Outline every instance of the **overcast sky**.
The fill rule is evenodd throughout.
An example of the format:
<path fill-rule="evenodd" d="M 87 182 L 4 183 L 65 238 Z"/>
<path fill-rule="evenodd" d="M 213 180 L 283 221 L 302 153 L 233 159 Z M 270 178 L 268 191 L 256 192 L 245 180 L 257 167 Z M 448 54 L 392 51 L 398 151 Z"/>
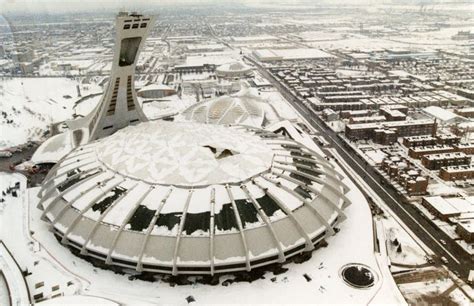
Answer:
<path fill-rule="evenodd" d="M 339 2 L 350 3 L 364 3 L 377 1 L 382 2 L 387 0 L 305 0 L 157 0 L 153 1 L 139 0 L 0 0 L 0 12 L 46 12 L 55 13 L 53 12 L 107 10 L 109 11 L 122 9 L 127 10 L 150 8 L 162 6 L 181 5 L 207 5 L 215 3 L 239 3 L 247 5 L 280 3 L 291 4 L 299 3 L 314 4 L 318 2 L 335 3 Z"/>

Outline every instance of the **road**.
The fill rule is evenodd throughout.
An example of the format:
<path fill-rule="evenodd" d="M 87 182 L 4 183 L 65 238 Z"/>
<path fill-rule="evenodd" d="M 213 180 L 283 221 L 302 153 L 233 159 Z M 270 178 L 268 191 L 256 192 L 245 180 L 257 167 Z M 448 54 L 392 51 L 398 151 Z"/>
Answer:
<path fill-rule="evenodd" d="M 236 49 L 230 44 L 220 37 L 217 34 L 212 26 L 209 22 L 206 22 L 206 24 L 213 38 L 214 38 L 232 50 Z"/>
<path fill-rule="evenodd" d="M 4 172 L 11 173 L 10 166 L 19 164 L 25 161 L 30 160 L 34 153 L 40 145 L 37 143 L 32 143 L 32 146 L 24 146 L 21 151 L 13 153 L 12 157 L 4 158 L 0 158 L 0 172 Z M 35 187 L 39 186 L 42 182 L 47 173 L 46 171 L 42 171 L 39 173 L 32 174 L 27 171 L 14 171 L 20 173 L 24 175 L 28 178 L 28 187 Z"/>
<path fill-rule="evenodd" d="M 280 83 L 274 76 L 257 62 L 250 58 L 246 57 L 246 59 L 252 62 L 257 68 L 262 75 L 268 79 L 311 126 L 325 137 L 330 144 L 353 170 L 366 181 L 370 188 L 382 198 L 390 209 L 403 221 L 408 228 L 440 258 L 445 256 L 448 260 L 447 266 L 451 271 L 459 273 L 462 279 L 466 280 L 470 269 L 474 269 L 474 265 L 470 257 L 463 251 L 461 247 L 451 240 L 450 237 L 440 230 L 415 207 L 410 204 L 406 204 L 405 198 L 372 167 L 348 145 L 338 136 L 338 134 L 326 126 L 322 120 L 287 88 Z M 446 241 L 445 245 L 439 242 L 442 240 Z"/>

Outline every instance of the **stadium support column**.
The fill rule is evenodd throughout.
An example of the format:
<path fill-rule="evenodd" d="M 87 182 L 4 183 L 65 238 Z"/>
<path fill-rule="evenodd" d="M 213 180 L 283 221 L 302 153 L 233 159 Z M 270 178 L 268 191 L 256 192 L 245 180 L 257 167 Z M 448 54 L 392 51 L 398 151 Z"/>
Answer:
<path fill-rule="evenodd" d="M 154 17 L 146 17 L 138 14 L 118 13 L 116 20 L 116 36 L 113 59 L 109 81 L 104 93 L 97 107 L 86 117 L 78 127 L 83 130 L 88 130 L 88 137 L 76 142 L 89 142 L 110 135 L 118 130 L 130 125 L 146 121 L 147 119 L 138 103 L 134 86 L 135 70 L 139 54 L 149 33 L 150 29 L 154 23 Z"/>

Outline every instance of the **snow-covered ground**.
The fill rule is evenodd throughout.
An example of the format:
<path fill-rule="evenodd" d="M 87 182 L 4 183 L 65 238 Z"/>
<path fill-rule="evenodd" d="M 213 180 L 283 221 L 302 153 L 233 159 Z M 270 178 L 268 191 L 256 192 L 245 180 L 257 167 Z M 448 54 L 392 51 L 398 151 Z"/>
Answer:
<path fill-rule="evenodd" d="M 386 231 L 387 245 L 387 249 L 392 265 L 402 264 L 405 265 L 421 265 L 426 263 L 426 254 L 423 250 L 400 226 L 390 215 L 389 217 L 381 219 L 384 225 Z"/>
<path fill-rule="evenodd" d="M 329 246 L 315 251 L 311 259 L 301 264 L 290 263 L 284 266 L 290 270 L 277 276 L 267 271 L 264 277 L 251 283 L 244 282 L 231 284 L 221 291 L 222 285 L 215 287 L 194 283 L 189 285 L 173 287 L 166 283 L 158 281 L 153 283 L 136 280 L 130 281 L 127 276 L 96 268 L 87 262 L 76 257 L 56 240 L 44 222 L 40 220 L 41 211 L 36 208 L 38 200 L 35 196 L 37 189 L 31 189 L 19 198 L 6 197 L 6 206 L 0 217 L 2 228 L 1 237 L 24 269 L 28 269 L 32 274 L 27 277 L 28 285 L 34 294 L 42 292 L 48 298 L 57 291 L 65 295 L 72 295 L 80 293 L 107 298 L 127 304 L 137 303 L 148 304 L 186 304 L 186 297 L 192 295 L 198 303 L 206 304 L 215 303 L 231 303 L 237 301 L 241 303 L 301 303 L 327 303 L 337 301 L 341 303 L 367 303 L 372 300 L 387 303 L 403 303 L 392 279 L 383 272 L 384 267 L 380 267 L 373 252 L 371 213 L 362 195 L 349 180 L 344 180 L 352 189 L 347 195 L 354 203 L 345 210 L 348 217 L 340 226 L 340 232 L 328 240 Z M 357 289 L 350 287 L 343 282 L 339 275 L 341 267 L 352 262 L 362 263 L 369 266 L 376 272 L 377 283 L 369 289 Z M 2 174 L 2 181 L 12 183 L 20 179 L 12 175 Z M 45 282 L 41 288 L 35 290 L 35 284 Z M 27 236 L 30 229 L 33 234 L 32 240 Z M 313 280 L 307 281 L 303 274 L 307 275 Z M 54 290 L 55 285 L 59 285 L 60 290 Z M 22 206 L 23 199 L 28 205 Z M 14 237 L 10 232 L 17 233 Z"/>
<path fill-rule="evenodd" d="M 426 281 L 422 282 L 409 283 L 405 284 L 400 284 L 399 286 L 409 300 L 412 298 L 417 299 L 419 296 L 439 294 L 448 289 L 453 283 L 449 278 L 444 277 L 434 280 L 430 279 Z"/>
<path fill-rule="evenodd" d="M 2 79 L 0 90 L 0 108 L 1 112 L 0 121 L 0 149 L 25 143 L 30 140 L 39 140 L 46 130 L 48 130 L 50 124 L 72 118 L 74 101 L 77 100 L 77 91 L 76 87 L 79 83 L 73 80 L 65 78 L 14 78 L 12 79 Z M 83 90 L 82 95 L 88 94 Z"/>
<path fill-rule="evenodd" d="M 472 306 L 472 302 L 460 289 L 456 289 L 449 294 L 449 297 L 451 300 L 459 305 L 470 305 Z"/>
<path fill-rule="evenodd" d="M 5 201 L 5 206 L 3 210 L 0 214 L 0 238 L 18 263 L 22 271 L 27 271 L 32 273 L 25 277 L 31 295 L 42 294 L 45 298 L 57 294 L 71 295 L 78 291 L 81 285 L 74 277 L 64 271 L 61 265 L 50 260 L 53 255 L 48 253 L 34 240 L 30 236 L 30 231 L 27 230 L 29 222 L 28 203 L 28 199 L 34 198 L 39 188 L 26 189 L 26 179 L 23 175 L 14 174 L 0 173 L 0 190 L 5 191 L 7 187 L 14 186 L 16 182 L 20 182 L 20 189 L 17 197 L 8 194 L 4 197 Z M 14 220 L 10 219 L 10 216 L 16 216 Z"/>
<path fill-rule="evenodd" d="M 335 121 L 327 122 L 327 124 L 333 131 L 338 132 L 343 132 L 345 128 L 345 123 L 341 120 L 337 120 Z"/>
<path fill-rule="evenodd" d="M 426 268 L 427 269 L 422 269 L 408 277 L 401 276 L 403 280 L 399 286 L 407 300 L 407 302 L 413 305 L 429 305 L 433 304 L 444 305 L 459 305 L 463 306 L 472 305 L 472 301 L 470 301 L 468 296 L 462 291 L 449 275 L 449 274 L 440 269 Z"/>
<path fill-rule="evenodd" d="M 274 108 L 278 115 L 282 120 L 288 120 L 292 121 L 297 119 L 297 116 L 295 112 L 289 105 L 280 93 L 276 89 L 270 90 L 260 91 L 259 94 L 261 98 Z"/>

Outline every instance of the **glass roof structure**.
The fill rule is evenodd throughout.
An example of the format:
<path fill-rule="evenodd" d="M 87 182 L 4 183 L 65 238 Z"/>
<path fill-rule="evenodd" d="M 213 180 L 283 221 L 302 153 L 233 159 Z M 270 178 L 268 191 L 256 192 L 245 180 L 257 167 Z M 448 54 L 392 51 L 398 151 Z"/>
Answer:
<path fill-rule="evenodd" d="M 249 125 L 257 127 L 262 127 L 265 117 L 265 113 L 262 100 L 257 96 L 247 90 L 236 94 L 223 96 L 200 103 L 195 104 L 183 111 L 182 115 L 186 118 L 184 119 L 196 122 L 216 124 L 234 124 Z"/>

